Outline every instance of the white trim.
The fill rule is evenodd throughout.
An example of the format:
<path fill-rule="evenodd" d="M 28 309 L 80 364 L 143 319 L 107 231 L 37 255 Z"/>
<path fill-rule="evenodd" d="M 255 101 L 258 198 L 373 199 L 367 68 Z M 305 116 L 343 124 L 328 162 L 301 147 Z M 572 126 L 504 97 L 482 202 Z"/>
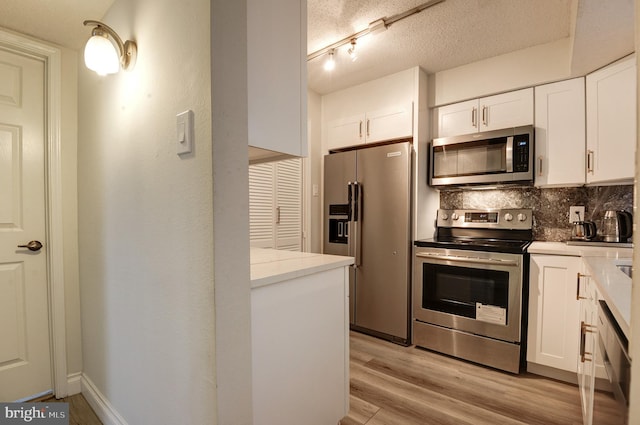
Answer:
<path fill-rule="evenodd" d="M 0 44 L 12 50 L 30 55 L 43 61 L 45 65 L 46 91 L 46 153 L 46 210 L 48 278 L 50 342 L 51 346 L 53 389 L 57 398 L 65 397 L 68 393 L 66 353 L 65 293 L 64 280 L 62 202 L 61 177 L 61 141 L 60 130 L 61 108 L 61 53 L 59 49 L 25 37 L 0 29 Z"/>
<path fill-rule="evenodd" d="M 67 376 L 67 396 L 71 396 L 82 392 L 82 386 L 81 382 L 82 376 L 82 372 L 76 372 Z"/>
<path fill-rule="evenodd" d="M 309 186 L 311 181 L 311 162 L 309 156 L 303 158 L 302 163 L 302 170 L 301 174 L 302 180 L 301 185 L 302 183 L 302 233 L 303 237 L 302 242 L 302 251 L 307 252 L 311 252 L 311 242 L 312 236 L 311 221 L 311 195 L 309 190 Z"/>
<path fill-rule="evenodd" d="M 104 425 L 128 425 L 124 418 L 118 413 L 108 400 L 98 389 L 86 374 L 82 373 L 81 379 L 82 393 L 85 398 L 98 417 Z"/>

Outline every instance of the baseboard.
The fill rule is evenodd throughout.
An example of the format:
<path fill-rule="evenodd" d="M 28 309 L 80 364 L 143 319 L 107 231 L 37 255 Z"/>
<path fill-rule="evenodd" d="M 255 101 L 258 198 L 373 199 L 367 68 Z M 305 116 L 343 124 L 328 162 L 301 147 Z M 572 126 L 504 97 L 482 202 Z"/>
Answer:
<path fill-rule="evenodd" d="M 82 373 L 81 380 L 82 394 L 104 425 L 128 425 L 124 418 L 117 412 L 107 399 L 98 389 L 86 374 Z"/>
<path fill-rule="evenodd" d="M 571 372 L 547 366 L 529 362 L 527 362 L 527 372 L 553 379 L 576 385 L 578 385 L 578 380 L 576 372 Z"/>
<path fill-rule="evenodd" d="M 67 377 L 67 394 L 69 396 L 81 393 L 82 389 L 81 379 L 82 375 L 81 371 L 76 373 L 70 374 Z"/>

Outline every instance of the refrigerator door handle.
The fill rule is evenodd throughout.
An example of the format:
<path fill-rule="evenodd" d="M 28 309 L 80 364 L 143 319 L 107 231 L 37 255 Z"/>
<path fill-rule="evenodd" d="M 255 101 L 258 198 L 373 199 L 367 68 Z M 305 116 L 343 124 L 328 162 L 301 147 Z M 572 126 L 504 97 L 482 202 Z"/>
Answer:
<path fill-rule="evenodd" d="M 348 210 L 347 217 L 348 221 L 352 221 L 352 204 L 353 194 L 352 187 L 353 183 L 352 182 L 348 182 L 347 186 L 348 194 Z"/>
<path fill-rule="evenodd" d="M 354 224 L 354 241 L 353 241 L 355 253 L 354 252 L 355 261 L 354 263 L 357 268 L 361 265 L 361 228 L 362 202 L 362 187 L 361 183 L 355 182 L 354 185 L 354 216 L 353 220 Z"/>

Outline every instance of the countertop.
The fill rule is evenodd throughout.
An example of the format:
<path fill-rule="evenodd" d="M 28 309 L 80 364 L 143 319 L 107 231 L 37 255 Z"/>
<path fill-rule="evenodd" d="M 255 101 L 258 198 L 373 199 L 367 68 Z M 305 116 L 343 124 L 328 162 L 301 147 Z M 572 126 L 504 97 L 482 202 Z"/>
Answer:
<path fill-rule="evenodd" d="M 261 248 L 251 248 L 250 254 L 251 274 L 251 289 L 280 282 L 353 264 L 354 259 L 349 257 L 311 253 L 289 251 Z"/>
<path fill-rule="evenodd" d="M 615 248 L 588 246 L 571 246 L 561 242 L 533 242 L 528 249 L 529 254 L 544 254 L 578 256 L 582 257 L 586 268 L 585 273 L 593 279 L 600 294 L 606 303 L 625 335 L 630 338 L 631 301 L 632 279 L 620 270 L 616 265 L 631 265 L 633 248 Z"/>

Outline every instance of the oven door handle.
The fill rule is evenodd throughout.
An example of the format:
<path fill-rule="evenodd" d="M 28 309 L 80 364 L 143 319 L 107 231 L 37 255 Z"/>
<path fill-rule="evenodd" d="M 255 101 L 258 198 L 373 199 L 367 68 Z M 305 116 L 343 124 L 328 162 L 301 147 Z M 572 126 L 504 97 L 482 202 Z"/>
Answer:
<path fill-rule="evenodd" d="M 519 266 L 519 261 L 515 260 L 509 260 L 469 257 L 454 256 L 441 254 L 421 253 L 414 254 L 418 257 L 435 259 L 448 261 L 464 263 L 485 264 L 491 265 L 514 266 Z"/>

